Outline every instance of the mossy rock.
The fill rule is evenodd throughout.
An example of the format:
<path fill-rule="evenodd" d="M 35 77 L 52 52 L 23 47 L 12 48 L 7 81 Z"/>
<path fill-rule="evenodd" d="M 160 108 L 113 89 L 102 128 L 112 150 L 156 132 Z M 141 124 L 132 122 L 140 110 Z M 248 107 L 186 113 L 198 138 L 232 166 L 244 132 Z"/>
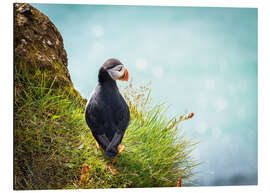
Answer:
<path fill-rule="evenodd" d="M 67 66 L 68 66 L 68 61 L 66 52 L 64 48 L 63 40 L 61 35 L 53 23 L 49 19 L 48 17 L 35 8 L 28 4 L 24 3 L 23 4 L 15 3 L 14 6 L 14 64 L 16 72 L 26 75 L 34 81 L 40 81 L 40 74 L 46 74 L 47 85 L 50 85 L 54 81 L 53 88 L 59 88 L 72 93 L 74 97 L 80 97 L 83 103 L 87 102 L 85 101 L 73 86 Z"/>

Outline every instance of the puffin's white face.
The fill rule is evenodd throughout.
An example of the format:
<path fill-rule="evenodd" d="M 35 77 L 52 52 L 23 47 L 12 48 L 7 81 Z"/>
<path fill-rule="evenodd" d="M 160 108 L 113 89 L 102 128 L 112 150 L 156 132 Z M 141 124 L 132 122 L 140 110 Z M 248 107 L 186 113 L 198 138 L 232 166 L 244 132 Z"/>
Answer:
<path fill-rule="evenodd" d="M 117 80 L 127 81 L 129 76 L 127 69 L 123 66 L 125 65 L 118 65 L 110 69 L 107 69 L 107 71 L 111 77 L 112 79 Z"/>

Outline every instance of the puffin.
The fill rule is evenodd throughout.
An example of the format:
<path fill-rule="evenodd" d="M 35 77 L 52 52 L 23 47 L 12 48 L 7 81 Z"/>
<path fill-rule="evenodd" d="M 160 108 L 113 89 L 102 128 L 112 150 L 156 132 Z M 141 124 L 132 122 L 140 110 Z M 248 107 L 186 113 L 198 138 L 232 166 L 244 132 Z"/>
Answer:
<path fill-rule="evenodd" d="M 95 138 L 98 149 L 102 149 L 105 155 L 110 158 L 115 158 L 124 149 L 124 145 L 120 144 L 124 136 L 126 130 L 129 124 L 130 118 L 130 111 L 128 106 L 125 100 L 119 90 L 116 82 L 117 80 L 124 81 L 128 81 L 129 77 L 129 74 L 127 69 L 119 60 L 114 58 L 109 58 L 100 68 L 98 74 L 98 84 L 93 90 L 86 105 L 85 112 L 85 119 L 87 124 L 91 131 L 94 138 Z"/>

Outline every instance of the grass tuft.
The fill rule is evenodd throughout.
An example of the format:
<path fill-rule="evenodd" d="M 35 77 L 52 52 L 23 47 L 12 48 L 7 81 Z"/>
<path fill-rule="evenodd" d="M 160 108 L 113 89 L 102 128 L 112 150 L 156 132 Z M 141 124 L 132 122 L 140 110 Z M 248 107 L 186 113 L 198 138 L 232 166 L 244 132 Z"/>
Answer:
<path fill-rule="evenodd" d="M 193 160 L 190 154 L 197 144 L 185 138 L 179 123 L 193 117 L 194 114 L 184 115 L 166 120 L 166 104 L 153 104 L 151 100 L 151 90 L 149 85 L 134 88 L 131 81 L 128 86 L 120 88 L 129 105 L 131 114 L 131 120 L 122 143 L 126 146 L 119 156 L 115 166 L 117 173 L 113 173 L 113 168 L 108 167 L 109 160 L 105 158 L 102 152 L 96 148 L 95 141 L 84 119 L 84 104 L 80 97 L 76 98 L 73 93 L 54 86 L 56 77 L 52 78 L 45 73 L 37 70 L 35 76 L 28 76 L 26 71 L 19 71 L 15 70 L 15 98 L 14 109 L 15 115 L 14 140 L 15 144 L 14 169 L 14 188 L 18 190 L 23 189 L 40 189 L 113 188 L 142 187 L 171 187 L 176 186 L 180 175 L 184 186 L 190 184 L 189 179 L 194 175 L 193 169 L 198 163 Z"/>

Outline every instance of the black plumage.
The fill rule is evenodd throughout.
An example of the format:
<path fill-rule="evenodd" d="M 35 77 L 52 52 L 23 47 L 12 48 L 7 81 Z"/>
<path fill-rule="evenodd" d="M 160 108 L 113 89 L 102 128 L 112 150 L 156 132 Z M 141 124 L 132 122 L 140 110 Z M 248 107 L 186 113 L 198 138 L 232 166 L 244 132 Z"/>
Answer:
<path fill-rule="evenodd" d="M 108 70 L 113 68 L 118 65 L 122 65 L 120 61 L 115 59 L 108 59 L 102 66 L 99 71 L 98 78 L 98 83 L 96 87 L 93 91 L 90 97 L 86 106 L 85 114 L 85 118 L 87 123 L 91 130 L 94 137 L 104 151 L 105 155 L 109 157 L 115 157 L 118 153 L 118 146 L 121 142 L 129 123 L 130 119 L 130 113 L 129 108 L 126 102 L 119 91 L 116 82 L 110 75 L 108 72 Z"/>

